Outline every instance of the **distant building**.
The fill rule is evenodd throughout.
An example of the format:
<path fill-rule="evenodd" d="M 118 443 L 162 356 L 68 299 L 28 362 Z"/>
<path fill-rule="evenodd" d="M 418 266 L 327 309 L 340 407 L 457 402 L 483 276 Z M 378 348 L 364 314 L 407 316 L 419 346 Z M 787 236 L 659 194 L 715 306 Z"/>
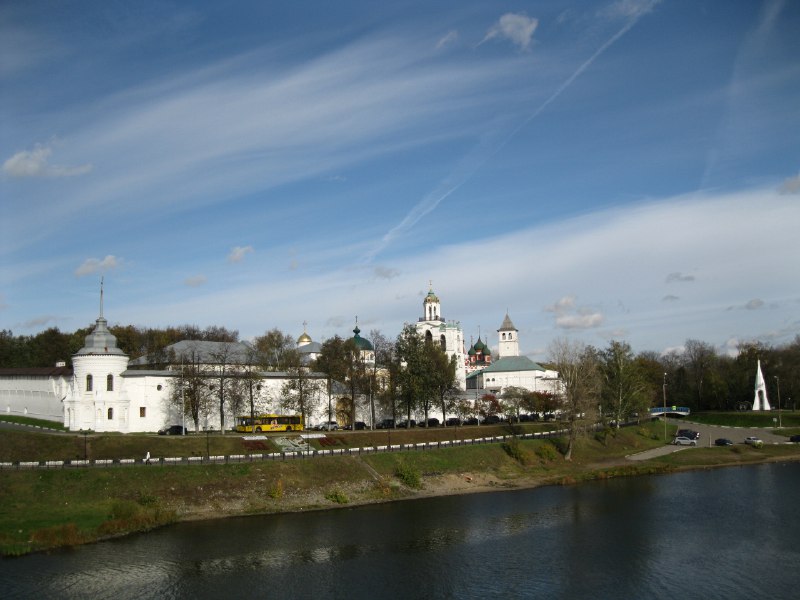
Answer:
<path fill-rule="evenodd" d="M 498 331 L 498 359 L 494 361 L 490 360 L 484 368 L 472 371 L 467 377 L 466 386 L 468 390 L 499 395 L 508 387 L 518 387 L 533 391 L 557 393 L 558 389 L 558 372 L 545 368 L 527 357 L 519 355 L 519 341 L 518 330 L 513 324 L 507 313 Z"/>
<path fill-rule="evenodd" d="M 446 321 L 443 317 L 441 311 L 441 304 L 439 299 L 430 288 L 428 293 L 423 300 L 423 316 L 419 318 L 415 326 L 416 331 L 427 341 L 440 344 L 442 348 L 449 357 L 455 357 L 456 367 L 456 381 L 459 388 L 463 390 L 466 385 L 466 357 L 464 351 L 464 339 L 460 323 L 456 321 Z"/>

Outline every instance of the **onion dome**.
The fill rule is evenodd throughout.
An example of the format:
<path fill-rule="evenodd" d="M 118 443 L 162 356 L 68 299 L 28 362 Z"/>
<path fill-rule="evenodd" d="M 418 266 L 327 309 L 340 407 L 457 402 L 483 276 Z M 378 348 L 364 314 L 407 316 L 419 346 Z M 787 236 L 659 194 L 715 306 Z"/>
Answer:
<path fill-rule="evenodd" d="M 356 326 L 353 331 L 354 335 L 352 339 L 357 348 L 362 351 L 374 351 L 373 346 L 370 341 L 360 337 L 360 330 L 356 324 Z"/>
<path fill-rule="evenodd" d="M 440 299 L 436 296 L 431 288 L 425 298 L 423 302 L 425 304 L 436 303 L 440 303 Z"/>

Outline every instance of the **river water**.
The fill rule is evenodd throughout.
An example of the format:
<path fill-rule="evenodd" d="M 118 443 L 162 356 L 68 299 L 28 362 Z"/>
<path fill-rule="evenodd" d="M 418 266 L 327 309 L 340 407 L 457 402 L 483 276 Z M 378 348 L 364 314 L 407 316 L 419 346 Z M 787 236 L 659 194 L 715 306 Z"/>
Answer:
<path fill-rule="evenodd" d="M 576 485 L 429 499 L 315 513 L 253 517 L 180 524 L 144 534 L 73 549 L 0 561 L 0 598 L 336 598 L 349 599 L 370 598 L 727 598 L 800 598 L 800 463 L 784 463 L 622 479 Z"/>

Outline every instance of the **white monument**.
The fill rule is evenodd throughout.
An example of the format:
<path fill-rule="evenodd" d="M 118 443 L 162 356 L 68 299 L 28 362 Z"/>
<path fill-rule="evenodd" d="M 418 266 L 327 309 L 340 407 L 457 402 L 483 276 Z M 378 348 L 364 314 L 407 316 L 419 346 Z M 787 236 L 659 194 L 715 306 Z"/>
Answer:
<path fill-rule="evenodd" d="M 767 392 L 765 383 L 760 364 L 760 360 L 758 360 L 756 377 L 755 382 L 755 389 L 753 406 L 752 410 L 756 411 L 763 410 L 767 411 L 771 409 L 767 396 Z"/>

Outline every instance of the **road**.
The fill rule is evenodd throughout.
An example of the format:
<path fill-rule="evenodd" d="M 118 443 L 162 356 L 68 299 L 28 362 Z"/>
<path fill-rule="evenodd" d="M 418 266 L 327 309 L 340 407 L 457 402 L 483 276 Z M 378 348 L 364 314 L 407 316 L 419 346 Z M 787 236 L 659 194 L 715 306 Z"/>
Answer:
<path fill-rule="evenodd" d="M 746 437 L 758 436 L 765 444 L 782 443 L 787 441 L 786 437 L 773 434 L 770 429 L 758 428 L 740 428 L 692 423 L 677 419 L 668 419 L 668 423 L 682 429 L 691 429 L 700 433 L 697 447 L 708 447 L 713 445 L 715 440 L 719 438 L 726 438 L 737 444 L 743 444 Z M 683 450 L 693 448 L 692 446 L 677 446 L 670 444 L 665 444 L 665 446 L 628 456 L 628 460 L 645 460 Z"/>

